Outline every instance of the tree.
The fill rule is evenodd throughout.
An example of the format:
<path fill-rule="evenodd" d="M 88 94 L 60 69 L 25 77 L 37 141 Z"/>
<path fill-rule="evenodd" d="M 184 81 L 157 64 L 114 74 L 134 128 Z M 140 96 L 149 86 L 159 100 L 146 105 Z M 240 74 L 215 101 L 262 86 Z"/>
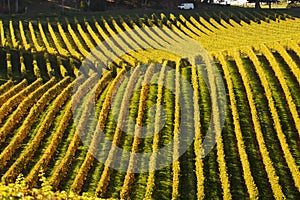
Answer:
<path fill-rule="evenodd" d="M 255 7 L 256 9 L 260 9 L 260 0 L 255 0 Z"/>
<path fill-rule="evenodd" d="M 106 0 L 90 0 L 90 10 L 95 11 L 104 11 L 106 8 Z"/>
<path fill-rule="evenodd" d="M 11 0 L 8 0 L 8 11 L 10 15 L 11 12 Z"/>
<path fill-rule="evenodd" d="M 18 13 L 19 11 L 19 0 L 3 0 L 2 3 L 2 9 L 5 9 L 6 12 L 9 13 L 9 14 L 13 12 Z"/>
<path fill-rule="evenodd" d="M 268 0 L 268 4 L 270 10 L 271 8 L 271 0 Z"/>
<path fill-rule="evenodd" d="M 87 9 L 89 12 L 90 8 L 91 0 L 86 0 Z"/>
<path fill-rule="evenodd" d="M 18 13 L 19 11 L 19 2 L 20 1 L 16 0 L 15 5 L 15 12 Z"/>

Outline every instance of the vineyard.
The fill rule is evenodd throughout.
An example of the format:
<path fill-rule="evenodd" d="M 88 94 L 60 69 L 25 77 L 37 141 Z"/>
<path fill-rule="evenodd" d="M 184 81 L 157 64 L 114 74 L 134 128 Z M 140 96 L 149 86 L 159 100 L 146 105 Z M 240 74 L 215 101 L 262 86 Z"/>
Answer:
<path fill-rule="evenodd" d="M 30 187 L 40 187 L 39 174 L 42 170 L 53 191 L 71 191 L 79 195 L 86 194 L 91 197 L 128 199 L 300 199 L 300 18 L 274 11 L 259 11 L 249 10 L 234 12 L 226 10 L 188 14 L 157 13 L 132 16 L 102 17 L 86 17 L 30 20 L 0 19 L 0 178 L 4 184 L 14 182 L 21 173 Z M 172 52 L 172 44 L 186 42 L 189 38 L 204 48 L 224 82 L 225 96 L 220 91 L 221 81 L 211 76 L 210 62 L 203 58 L 205 65 L 193 68 L 192 62 Z M 117 153 L 116 146 L 129 152 L 154 152 L 172 142 L 172 154 L 164 156 L 171 164 L 157 170 L 152 170 L 160 164 L 159 154 L 153 153 L 147 162 L 138 162 L 135 154 Z M 193 132 L 195 137 L 182 156 L 178 156 L 182 147 L 186 143 L 184 134 Z M 224 108 L 226 112 L 224 127 L 219 124 L 221 116 L 211 114 L 220 112 L 217 102 L 225 104 Z M 214 146 L 204 157 L 201 150 L 204 139 Z M 141 173 L 132 173 L 136 166 L 149 169 Z M 212 122 L 216 135 L 207 135 Z M 189 45 L 179 51 L 193 51 Z M 101 137 L 99 129 L 103 130 L 105 138 Z M 95 154 L 104 159 L 99 161 Z M 97 116 L 92 119 L 90 112 Z M 142 133 L 148 137 L 139 137 Z"/>

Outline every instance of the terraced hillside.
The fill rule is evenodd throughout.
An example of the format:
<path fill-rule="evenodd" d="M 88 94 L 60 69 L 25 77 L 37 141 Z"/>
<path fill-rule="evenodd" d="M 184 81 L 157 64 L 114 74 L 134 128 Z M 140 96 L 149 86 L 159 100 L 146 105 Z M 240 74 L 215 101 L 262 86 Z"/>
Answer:
<path fill-rule="evenodd" d="M 43 20 L 33 21 L 0 20 L 0 175 L 3 183 L 14 182 L 21 172 L 30 187 L 40 187 L 38 176 L 41 169 L 54 190 L 63 190 L 105 198 L 140 199 L 236 199 L 244 198 L 295 199 L 300 197 L 300 34 L 300 19 L 281 13 L 248 10 L 244 12 L 207 12 L 190 15 L 160 14 L 114 18 L 92 17 L 51 21 Z M 159 154 L 153 153 L 147 162 L 139 162 L 135 156 L 124 152 L 155 152 L 171 143 L 171 153 L 164 157 L 170 164 L 157 170 L 151 170 L 160 165 Z M 177 44 L 188 44 L 189 40 L 203 47 L 214 64 L 203 54 L 204 65 L 194 66 L 194 62 L 179 55 L 197 50 L 188 45 L 173 49 Z M 193 141 L 178 159 L 181 148 L 188 143 L 187 133 L 194 133 Z M 201 150 L 204 139 L 208 145 L 215 146 L 204 156 Z M 226 112 L 224 128 L 220 122 L 222 118 L 219 102 L 223 104 Z M 212 68 L 217 69 L 222 79 L 215 78 Z M 148 169 L 142 173 L 133 173 L 137 167 Z M 116 152 L 116 146 L 127 151 Z M 224 83 L 226 96 L 221 90 Z M 121 171 L 108 166 L 116 166 Z M 209 130 L 216 134 L 208 135 Z M 104 135 L 98 132 L 103 129 Z M 147 137 L 141 137 L 142 132 Z"/>

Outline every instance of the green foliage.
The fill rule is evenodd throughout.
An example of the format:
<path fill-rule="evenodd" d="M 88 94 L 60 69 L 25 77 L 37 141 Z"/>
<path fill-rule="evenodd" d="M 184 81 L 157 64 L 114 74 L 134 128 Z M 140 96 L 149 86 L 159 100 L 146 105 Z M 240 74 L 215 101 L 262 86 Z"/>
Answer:
<path fill-rule="evenodd" d="M 52 191 L 52 187 L 47 179 L 44 175 L 44 172 L 40 171 L 39 178 L 40 178 L 41 186 L 40 188 L 36 188 L 30 189 L 26 182 L 26 180 L 22 174 L 19 175 L 15 183 L 11 183 L 7 185 L 0 183 L 0 199 L 19 199 L 26 200 L 33 199 L 37 200 L 56 199 L 62 199 L 60 200 L 66 199 L 81 200 L 98 199 L 100 198 L 89 197 L 85 194 L 84 193 L 82 197 L 74 194 L 75 193 L 62 191 L 60 192 L 54 192 Z"/>

